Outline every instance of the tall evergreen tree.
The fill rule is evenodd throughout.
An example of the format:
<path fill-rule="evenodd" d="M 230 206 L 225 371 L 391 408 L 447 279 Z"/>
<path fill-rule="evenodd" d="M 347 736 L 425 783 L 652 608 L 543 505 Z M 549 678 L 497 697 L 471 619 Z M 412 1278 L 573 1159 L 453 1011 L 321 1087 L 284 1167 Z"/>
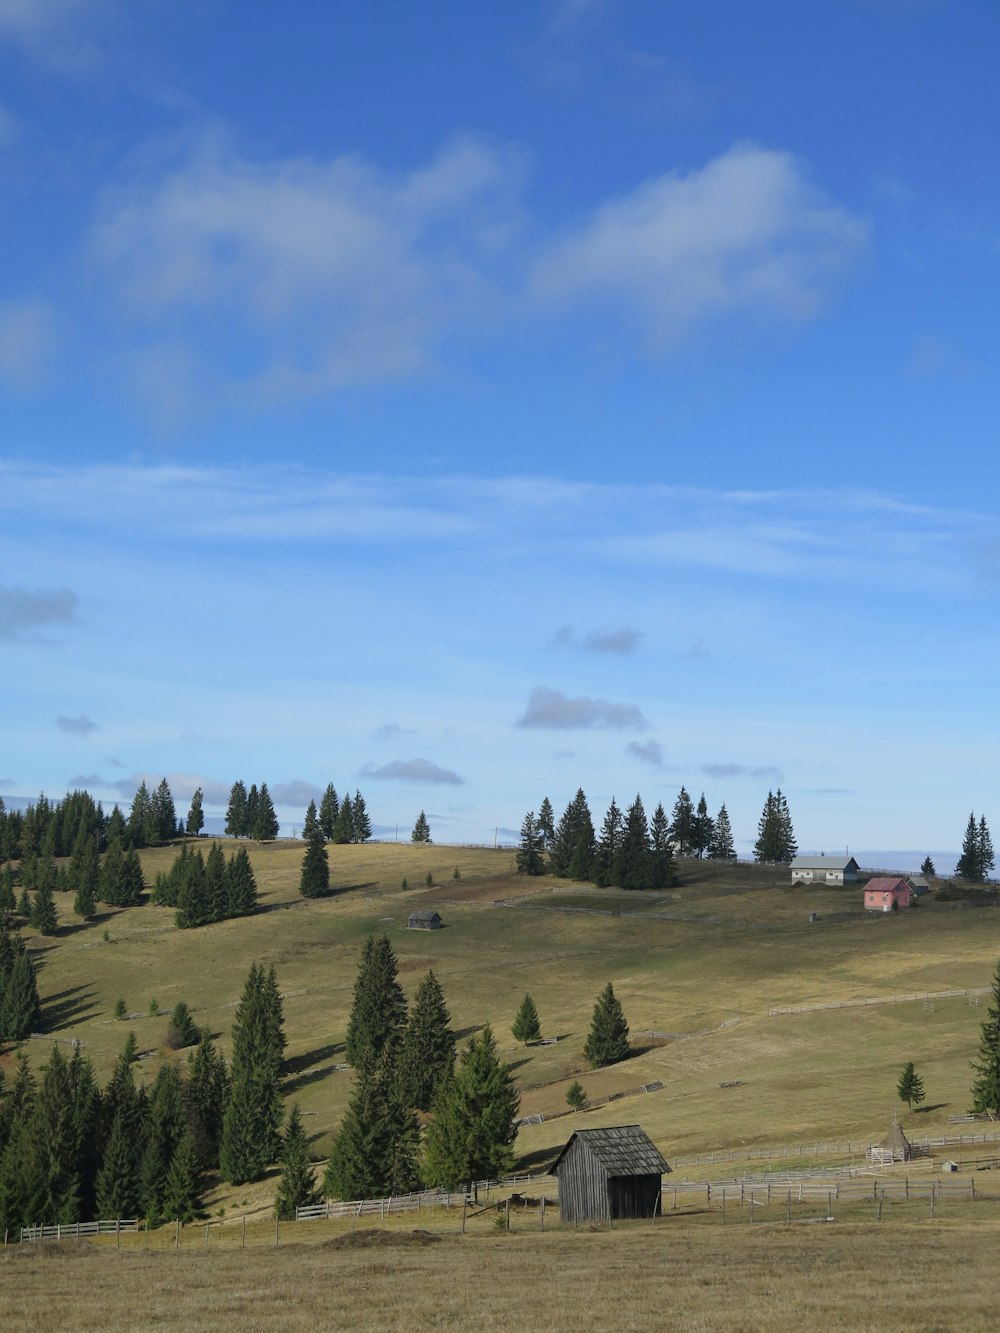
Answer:
<path fill-rule="evenodd" d="M 544 874 L 545 868 L 542 846 L 542 840 L 533 811 L 525 815 L 521 828 L 520 842 L 516 855 L 516 866 L 518 873 L 537 876 Z"/>
<path fill-rule="evenodd" d="M 388 938 L 385 934 L 377 937 L 368 936 L 363 947 L 353 994 L 353 1002 L 346 1033 L 346 1058 L 356 1069 L 371 1066 L 378 1060 L 387 1046 L 394 1046 L 401 1035 L 406 1018 L 406 1001 L 398 980 L 396 959 Z"/>
<path fill-rule="evenodd" d="M 419 1180 L 416 1165 L 418 1130 L 416 1118 L 401 1096 L 395 1069 L 395 1049 L 390 1046 L 383 1049 L 374 1062 L 359 1069 L 354 1092 L 330 1153 L 323 1184 L 324 1194 L 343 1199 L 359 1199 L 409 1192 Z"/>
<path fill-rule="evenodd" d="M 200 1215 L 203 1205 L 200 1189 L 199 1174 L 200 1165 L 192 1134 L 188 1129 L 181 1138 L 173 1154 L 163 1187 L 162 1211 L 165 1220 L 186 1223 L 193 1221 Z"/>
<path fill-rule="evenodd" d="M 419 813 L 411 834 L 411 841 L 418 843 L 431 843 L 430 828 L 423 808 Z"/>
<path fill-rule="evenodd" d="M 0 1042 L 20 1042 L 39 1026 L 40 1006 L 34 963 L 18 932 L 12 932 L 0 924 Z"/>
<path fill-rule="evenodd" d="M 594 829 L 587 800 L 581 787 L 567 806 L 559 822 L 551 852 L 551 865 L 557 875 L 580 880 L 590 879 L 595 843 Z"/>
<path fill-rule="evenodd" d="M 51 936 L 56 933 L 58 926 L 58 921 L 52 886 L 48 881 L 44 881 L 39 885 L 31 904 L 30 924 L 43 936 Z"/>
<path fill-rule="evenodd" d="M 754 849 L 755 859 L 760 862 L 778 864 L 789 864 L 795 857 L 797 850 L 790 814 L 786 799 L 780 789 L 769 793 L 758 824 L 758 836 Z"/>
<path fill-rule="evenodd" d="M 709 814 L 704 792 L 702 792 L 695 813 L 693 832 L 693 849 L 696 856 L 702 858 L 708 853 L 712 843 L 714 831 L 714 822 Z"/>
<path fill-rule="evenodd" d="M 925 1096 L 922 1079 L 915 1071 L 914 1063 L 910 1061 L 905 1064 L 897 1085 L 897 1092 L 900 1100 L 906 1103 L 908 1110 L 912 1112 L 913 1105 L 918 1105 L 925 1100 Z"/>
<path fill-rule="evenodd" d="M 225 1060 L 216 1050 L 209 1033 L 204 1033 L 196 1050 L 188 1055 L 187 1076 L 184 1092 L 187 1115 L 201 1163 L 207 1169 L 216 1169 L 218 1164 L 224 1117 L 229 1095 L 229 1077 Z"/>
<path fill-rule="evenodd" d="M 714 822 L 713 835 L 709 850 L 709 855 L 712 859 L 724 861 L 731 861 L 736 859 L 736 855 L 729 815 L 725 803 L 723 803 Z"/>
<path fill-rule="evenodd" d="M 127 825 L 127 837 L 131 846 L 140 848 L 155 840 L 156 828 L 151 797 L 144 779 L 142 780 L 133 798 Z"/>
<path fill-rule="evenodd" d="M 613 883 L 624 830 L 624 821 L 620 810 L 613 797 L 604 820 L 598 840 L 592 871 L 594 882 L 600 886 L 606 886 Z"/>
<path fill-rule="evenodd" d="M 226 835 L 236 838 L 248 836 L 248 814 L 247 810 L 248 796 L 246 786 L 242 780 L 237 780 L 231 786 L 226 816 L 225 827 Z"/>
<path fill-rule="evenodd" d="M 184 874 L 178 888 L 175 918 L 177 926 L 182 929 L 198 927 L 207 924 L 211 919 L 211 904 L 209 896 L 205 862 L 200 848 L 184 860 Z"/>
<path fill-rule="evenodd" d="M 230 917 L 246 916 L 253 913 L 257 906 L 257 885 L 247 847 L 241 846 L 229 860 L 227 868 L 227 894 L 226 915 Z"/>
<path fill-rule="evenodd" d="M 219 921 L 227 917 L 229 876 L 227 861 L 221 846 L 217 841 L 213 841 L 205 861 L 204 898 L 204 917 L 209 922 Z"/>
<path fill-rule="evenodd" d="M 624 824 L 624 829 L 615 863 L 613 879 L 622 889 L 639 890 L 655 887 L 655 869 L 648 825 L 642 801 L 637 793 L 635 800 L 627 809 Z"/>
<path fill-rule="evenodd" d="M 554 811 L 549 797 L 545 796 L 540 804 L 537 822 L 542 841 L 543 850 L 550 851 L 555 839 L 555 832 Z"/>
<path fill-rule="evenodd" d="M 501 1179 L 513 1164 L 513 1144 L 516 1136 L 519 1101 L 510 1068 L 500 1060 L 491 1028 L 487 1026 L 481 1034 L 472 1036 L 459 1056 L 454 1076 L 444 1083 L 435 1101 L 433 1118 L 428 1126 L 425 1142 L 425 1176 L 430 1183 L 450 1188 L 463 1184 L 473 1184 L 483 1179 Z"/>
<path fill-rule="evenodd" d="M 297 1208 L 310 1206 L 320 1202 L 320 1194 L 316 1184 L 314 1171 L 309 1159 L 308 1144 L 302 1123 L 299 1105 L 294 1103 L 289 1113 L 283 1138 L 282 1153 L 283 1168 L 274 1207 L 275 1217 L 281 1220 L 295 1220 Z"/>
<path fill-rule="evenodd" d="M 1000 1116 L 1000 963 L 998 963 L 993 980 L 993 987 L 986 1017 L 980 1024 L 980 1038 L 977 1058 L 972 1065 L 975 1075 L 972 1089 L 973 1111 L 977 1113 L 990 1113 L 995 1117 Z"/>
<path fill-rule="evenodd" d="M 541 1035 L 541 1028 L 536 1006 L 530 994 L 525 993 L 517 1012 L 511 1030 L 515 1039 L 525 1044 L 540 1039 Z"/>
<path fill-rule="evenodd" d="M 139 1183 L 135 1149 L 134 1130 L 125 1108 L 120 1106 L 115 1111 L 110 1134 L 96 1182 L 96 1209 L 100 1219 L 132 1218 L 138 1216 L 140 1209 Z"/>
<path fill-rule="evenodd" d="M 306 810 L 303 825 L 302 836 L 304 841 L 308 842 L 314 835 L 317 831 L 321 832 L 316 804 L 314 800 L 310 800 Z"/>
<path fill-rule="evenodd" d="M 657 889 L 672 886 L 676 881 L 670 825 L 661 801 L 657 806 L 650 824 L 651 855 L 653 866 L 652 887 Z"/>
<path fill-rule="evenodd" d="M 928 877 L 936 877 L 936 870 L 932 859 L 928 854 L 925 858 L 920 868 L 921 875 Z"/>
<path fill-rule="evenodd" d="M 175 804 L 167 780 L 163 777 L 152 799 L 152 809 L 156 832 L 156 841 L 161 843 L 166 842 L 173 838 L 176 834 L 178 823 Z"/>
<path fill-rule="evenodd" d="M 224 1179 L 235 1185 L 257 1179 L 277 1156 L 281 1119 L 280 1081 L 284 1040 L 281 1024 L 280 1000 L 273 968 L 267 975 L 255 962 L 251 968 L 236 1014 L 233 1027 L 230 1095 L 224 1117 L 220 1156 L 220 1169 Z"/>
<path fill-rule="evenodd" d="M 450 1026 L 450 1016 L 440 984 L 433 970 L 429 970 L 418 987 L 401 1039 L 397 1067 L 400 1095 L 407 1106 L 423 1111 L 429 1111 L 439 1086 L 452 1072 L 455 1055 L 455 1037 Z"/>
<path fill-rule="evenodd" d="M 202 788 L 198 787 L 194 792 L 186 821 L 186 831 L 189 836 L 198 836 L 204 827 L 203 798 Z"/>
<path fill-rule="evenodd" d="M 75 889 L 74 911 L 85 920 L 91 919 L 95 911 L 97 890 L 99 885 L 99 863 L 98 844 L 99 834 L 85 814 L 81 814 L 70 866 L 70 886 Z"/>
<path fill-rule="evenodd" d="M 360 792 L 356 789 L 352 812 L 352 842 L 361 843 L 368 841 L 372 835 L 372 827 L 365 800 Z"/>
<path fill-rule="evenodd" d="M 322 830 L 317 822 L 308 838 L 300 872 L 299 891 L 302 896 L 308 898 L 318 898 L 327 893 L 329 888 L 329 868 L 328 855 Z"/>
<path fill-rule="evenodd" d="M 608 982 L 595 1004 L 590 1032 L 583 1048 L 583 1054 L 592 1068 L 602 1067 L 622 1060 L 628 1057 L 630 1051 L 628 1039 L 629 1030 L 620 1002 L 614 994 L 612 983 Z"/>
<path fill-rule="evenodd" d="M 983 880 L 990 878 L 995 864 L 995 857 L 993 844 L 989 828 L 984 815 L 980 817 L 978 828 L 978 858 Z"/>
<path fill-rule="evenodd" d="M 36 1163 L 36 1183 L 40 1193 L 37 1203 L 39 1219 L 46 1218 L 57 1224 L 71 1224 L 80 1220 L 80 1185 L 78 1151 L 73 1101 L 73 1086 L 68 1062 L 55 1044 L 39 1086 L 32 1124 L 33 1151 Z"/>
<path fill-rule="evenodd" d="M 331 840 L 337 844 L 345 844 L 353 841 L 354 833 L 353 805 L 349 794 L 345 793 L 340 803 L 334 825 Z"/>
<path fill-rule="evenodd" d="M 148 1099 L 144 1148 L 140 1162 L 139 1179 L 140 1206 L 144 1217 L 154 1225 L 163 1213 L 167 1179 L 174 1155 L 182 1137 L 188 1132 L 184 1106 L 182 1084 L 176 1068 L 170 1064 L 163 1064 L 158 1072 Z"/>
<path fill-rule="evenodd" d="M 329 783 L 324 792 L 319 809 L 319 821 L 325 837 L 329 841 L 333 840 L 334 829 L 339 811 L 339 801 L 337 793 L 333 784 Z"/>
<path fill-rule="evenodd" d="M 279 830 L 279 824 L 268 788 L 267 783 L 263 782 L 258 793 L 251 835 L 256 841 L 271 841 L 277 838 Z"/>
<path fill-rule="evenodd" d="M 683 785 L 673 807 L 671 822 L 671 835 L 675 843 L 679 856 L 690 857 L 695 850 L 696 834 L 696 814 L 690 795 Z"/>
<path fill-rule="evenodd" d="M 178 999 L 174 1007 L 168 1024 L 166 1044 L 173 1050 L 178 1050 L 195 1045 L 201 1041 L 201 1035 L 197 1025 L 186 1002 Z"/>

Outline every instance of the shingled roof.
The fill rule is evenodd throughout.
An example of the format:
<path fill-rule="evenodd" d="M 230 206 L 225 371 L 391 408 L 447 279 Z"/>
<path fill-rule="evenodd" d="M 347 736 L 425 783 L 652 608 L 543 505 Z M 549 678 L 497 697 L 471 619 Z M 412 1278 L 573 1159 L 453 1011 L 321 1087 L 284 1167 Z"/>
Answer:
<path fill-rule="evenodd" d="M 576 1139 L 596 1157 L 610 1177 L 669 1173 L 671 1169 L 642 1128 L 638 1124 L 599 1129 L 578 1130 L 571 1137 L 550 1169 L 552 1175 Z"/>

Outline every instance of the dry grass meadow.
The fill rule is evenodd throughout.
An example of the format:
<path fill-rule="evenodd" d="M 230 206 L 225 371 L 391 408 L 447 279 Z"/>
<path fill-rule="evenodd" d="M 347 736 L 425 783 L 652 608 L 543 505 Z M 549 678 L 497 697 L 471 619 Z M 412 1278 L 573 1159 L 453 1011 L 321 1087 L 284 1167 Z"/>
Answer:
<path fill-rule="evenodd" d="M 35 1064 L 43 1064 L 53 1037 L 80 1039 L 105 1078 L 131 1026 L 144 1053 L 137 1076 L 150 1080 L 162 1058 L 168 1010 L 182 997 L 227 1052 L 233 1012 L 252 958 L 274 964 L 285 996 L 289 1098 L 300 1101 L 316 1158 L 324 1157 L 350 1093 L 351 1073 L 338 1069 L 360 944 L 370 930 L 388 932 L 410 993 L 429 966 L 439 974 L 459 1034 L 490 1020 L 520 1084 L 523 1114 L 559 1112 L 575 1076 L 593 1098 L 662 1079 L 664 1090 L 522 1128 L 517 1145 L 523 1170 L 542 1170 L 574 1128 L 639 1121 L 671 1161 L 696 1153 L 749 1146 L 881 1137 L 899 1106 L 894 1088 L 902 1062 L 912 1059 L 925 1080 L 927 1107 L 903 1119 L 910 1137 L 942 1132 L 949 1115 L 967 1110 L 970 1069 L 984 1011 L 964 997 L 770 1016 L 773 1007 L 988 986 L 1000 952 L 1000 912 L 930 902 L 888 919 L 859 919 L 860 890 L 790 888 L 784 874 L 760 867 L 685 866 L 682 883 L 670 893 L 626 894 L 514 874 L 513 852 L 404 844 L 330 848 L 332 895 L 307 903 L 296 892 L 302 844 L 251 846 L 263 909 L 254 917 L 181 933 L 167 908 L 105 909 L 94 923 L 76 924 L 68 896 L 58 902 L 65 929 L 53 940 L 33 939 L 48 1031 L 28 1044 Z M 498 1237 L 482 1226 L 463 1239 L 446 1229 L 435 1244 L 407 1244 L 413 1224 L 393 1224 L 389 1246 L 329 1245 L 335 1223 L 285 1236 L 277 1256 L 266 1239 L 274 1178 L 240 1189 L 212 1188 L 207 1199 L 214 1226 L 207 1255 L 195 1236 L 174 1254 L 156 1232 L 146 1255 L 127 1237 L 120 1255 L 102 1245 L 7 1249 L 0 1272 L 0 1326 L 89 1327 L 443 1327 L 486 1316 L 495 1327 L 684 1327 L 785 1328 L 820 1316 L 832 1328 L 979 1328 L 997 1324 L 991 1280 L 976 1276 L 998 1242 L 993 1204 L 932 1221 L 916 1214 L 876 1226 L 863 1214 L 826 1225 L 716 1226 L 717 1219 L 675 1214 L 658 1226 L 596 1234 L 530 1229 Z M 596 994 L 609 978 L 623 1003 L 637 1049 L 631 1060 L 598 1074 L 585 1071 L 580 1053 Z M 510 1022 L 526 989 L 534 996 L 550 1046 L 521 1049 L 510 1035 Z M 408 932 L 405 919 L 415 905 L 440 910 L 445 930 Z M 249 1217 L 253 1260 L 232 1246 L 243 1216 Z M 176 851 L 143 853 L 149 882 Z M 133 1017 L 112 1019 L 119 996 Z M 673 1034 L 654 1043 L 642 1036 L 651 1030 Z"/>

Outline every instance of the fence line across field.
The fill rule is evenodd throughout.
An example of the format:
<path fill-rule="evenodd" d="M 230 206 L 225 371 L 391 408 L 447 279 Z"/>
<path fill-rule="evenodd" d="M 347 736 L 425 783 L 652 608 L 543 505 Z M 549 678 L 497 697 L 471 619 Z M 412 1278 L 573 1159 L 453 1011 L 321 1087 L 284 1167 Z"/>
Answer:
<path fill-rule="evenodd" d="M 952 998 L 969 998 L 992 994 L 992 986 L 978 988 L 958 989 L 930 992 L 920 992 L 871 997 L 865 997 L 836 1001 L 820 1002 L 789 1006 L 769 1007 L 767 1011 L 769 1017 L 782 1015 L 850 1008 L 859 1008 L 896 1003 L 923 1002 Z"/>
<path fill-rule="evenodd" d="M 876 1145 L 872 1140 L 852 1140 L 850 1141 L 802 1143 L 756 1148 L 738 1148 L 672 1158 L 673 1168 L 706 1165 L 736 1161 L 769 1160 L 807 1156 L 860 1155 Z M 970 1145 L 1000 1141 L 1000 1125 L 995 1129 L 956 1135 L 945 1135 L 911 1140 L 911 1147 L 918 1150 L 927 1150 L 937 1147 Z"/>

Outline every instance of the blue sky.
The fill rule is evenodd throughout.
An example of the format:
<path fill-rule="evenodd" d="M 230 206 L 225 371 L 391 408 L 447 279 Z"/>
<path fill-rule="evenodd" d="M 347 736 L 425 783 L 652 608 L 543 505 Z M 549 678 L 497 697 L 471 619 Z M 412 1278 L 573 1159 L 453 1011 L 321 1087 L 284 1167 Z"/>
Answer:
<path fill-rule="evenodd" d="M 558 811 L 581 784 L 599 818 L 611 797 L 671 805 L 681 784 L 730 810 L 739 849 L 748 849 L 769 787 L 786 791 L 802 850 L 956 847 L 971 807 L 995 818 L 997 306 L 1000 295 L 995 68 L 1000 9 L 988 0 L 668 0 L 525 0 L 517 5 L 119 0 L 0 0 L 0 659 L 4 680 L 0 792 L 7 800 L 84 784 L 107 801 L 129 797 L 139 777 L 167 775 L 181 806 L 199 783 L 213 805 L 236 777 L 270 784 L 289 830 L 314 790 L 361 788 L 380 828 L 408 830 L 423 807 L 438 841 L 492 838 L 549 795 Z"/>

